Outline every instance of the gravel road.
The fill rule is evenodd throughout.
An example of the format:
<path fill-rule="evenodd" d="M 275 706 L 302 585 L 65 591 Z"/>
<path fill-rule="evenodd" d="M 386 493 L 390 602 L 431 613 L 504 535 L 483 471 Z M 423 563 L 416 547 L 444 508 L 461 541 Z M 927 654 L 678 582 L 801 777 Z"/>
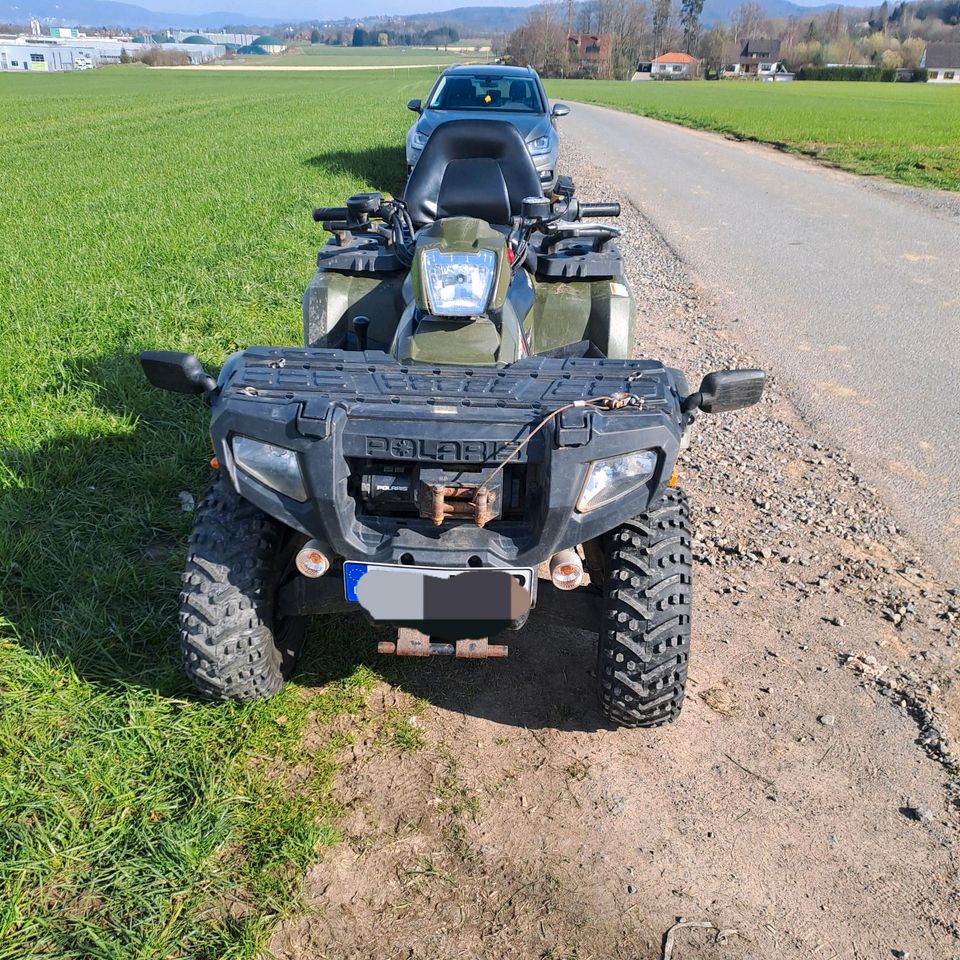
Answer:
<path fill-rule="evenodd" d="M 707 925 L 676 929 L 672 960 L 859 960 L 902 957 L 937 960 L 960 957 L 957 742 L 960 731 L 960 597 L 939 581 L 847 456 L 805 425 L 782 386 L 777 363 L 763 404 L 738 414 L 699 420 L 697 438 L 680 466 L 695 520 L 695 611 L 688 702 L 678 723 L 658 731 L 607 730 L 594 702 L 595 638 L 536 615 L 503 661 L 409 663 L 404 684 L 377 688 L 369 709 L 388 713 L 420 698 L 424 748 L 405 753 L 342 729 L 348 741 L 335 789 L 344 812 L 342 841 L 305 878 L 307 914 L 279 926 L 269 949 L 278 960 L 397 958 L 431 960 L 661 960 L 666 932 L 682 917 Z M 684 265 L 648 221 L 628 205 L 620 223 L 641 311 L 636 349 L 699 375 L 713 368 L 756 363 L 718 305 L 695 287 Z M 585 199 L 618 199 L 618 190 L 571 145 L 565 154 Z"/>
<path fill-rule="evenodd" d="M 960 196 L 911 189 L 842 173 L 769 148 L 578 103 L 564 122 L 563 133 L 580 143 L 645 214 L 706 288 L 712 291 L 728 321 L 736 324 L 761 361 L 772 364 L 787 381 L 802 413 L 848 452 L 865 475 L 884 492 L 900 522 L 960 581 L 960 304 Z"/>

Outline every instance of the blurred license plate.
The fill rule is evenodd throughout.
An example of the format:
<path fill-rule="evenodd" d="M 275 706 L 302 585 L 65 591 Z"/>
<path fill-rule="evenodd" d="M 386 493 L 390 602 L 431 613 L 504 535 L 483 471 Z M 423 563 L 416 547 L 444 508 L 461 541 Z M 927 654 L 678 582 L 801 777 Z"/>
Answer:
<path fill-rule="evenodd" d="M 346 561 L 343 567 L 345 597 L 347 601 L 358 603 L 357 587 L 361 579 L 369 571 L 395 572 L 398 578 L 418 578 L 429 577 L 445 579 L 465 573 L 475 573 L 495 569 L 499 572 L 509 574 L 517 580 L 527 593 L 532 595 L 535 571 L 531 568 L 444 568 L 381 564 L 369 564 L 360 562 Z"/>

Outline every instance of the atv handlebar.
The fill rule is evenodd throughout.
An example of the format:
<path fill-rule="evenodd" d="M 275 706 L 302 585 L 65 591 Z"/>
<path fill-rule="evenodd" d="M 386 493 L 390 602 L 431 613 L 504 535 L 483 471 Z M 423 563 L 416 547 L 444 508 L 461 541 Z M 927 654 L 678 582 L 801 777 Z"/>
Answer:
<path fill-rule="evenodd" d="M 332 221 L 343 221 L 347 219 L 349 210 L 345 207 L 321 207 L 313 209 L 313 219 L 315 222 Z"/>
<path fill-rule="evenodd" d="M 579 205 L 579 218 L 582 219 L 594 217 L 619 217 L 621 212 L 621 206 L 618 202 L 596 203 L 581 203 Z"/>

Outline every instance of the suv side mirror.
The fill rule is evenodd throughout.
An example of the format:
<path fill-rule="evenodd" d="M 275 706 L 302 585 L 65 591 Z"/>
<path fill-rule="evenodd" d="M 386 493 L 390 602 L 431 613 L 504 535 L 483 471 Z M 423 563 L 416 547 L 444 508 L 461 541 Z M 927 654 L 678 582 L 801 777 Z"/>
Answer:
<path fill-rule="evenodd" d="M 758 369 L 739 369 L 713 372 L 704 377 L 698 392 L 685 398 L 682 405 L 685 413 L 698 408 L 707 413 L 720 413 L 733 411 L 756 404 L 761 398 L 765 382 L 765 373 Z"/>
<path fill-rule="evenodd" d="M 570 108 L 568 105 L 561 103 L 555 103 L 552 108 L 551 115 L 554 118 L 564 117 L 570 113 Z"/>
<path fill-rule="evenodd" d="M 412 111 L 421 114 L 422 112 L 422 101 L 419 99 L 412 99 L 407 102 L 407 108 Z"/>
<path fill-rule="evenodd" d="M 167 391 L 188 394 L 198 394 L 207 393 L 216 388 L 216 381 L 207 374 L 198 358 L 191 353 L 168 351 L 145 351 L 140 354 L 140 362 L 148 381 L 154 386 Z"/>

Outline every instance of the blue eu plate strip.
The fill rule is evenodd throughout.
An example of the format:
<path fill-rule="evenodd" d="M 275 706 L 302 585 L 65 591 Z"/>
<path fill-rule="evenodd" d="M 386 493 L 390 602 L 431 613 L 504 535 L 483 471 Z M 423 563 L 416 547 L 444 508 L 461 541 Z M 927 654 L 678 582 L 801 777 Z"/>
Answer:
<path fill-rule="evenodd" d="M 357 585 L 368 569 L 368 564 L 349 561 L 344 563 L 343 569 L 345 597 L 347 601 L 356 603 L 359 602 L 356 592 Z"/>

